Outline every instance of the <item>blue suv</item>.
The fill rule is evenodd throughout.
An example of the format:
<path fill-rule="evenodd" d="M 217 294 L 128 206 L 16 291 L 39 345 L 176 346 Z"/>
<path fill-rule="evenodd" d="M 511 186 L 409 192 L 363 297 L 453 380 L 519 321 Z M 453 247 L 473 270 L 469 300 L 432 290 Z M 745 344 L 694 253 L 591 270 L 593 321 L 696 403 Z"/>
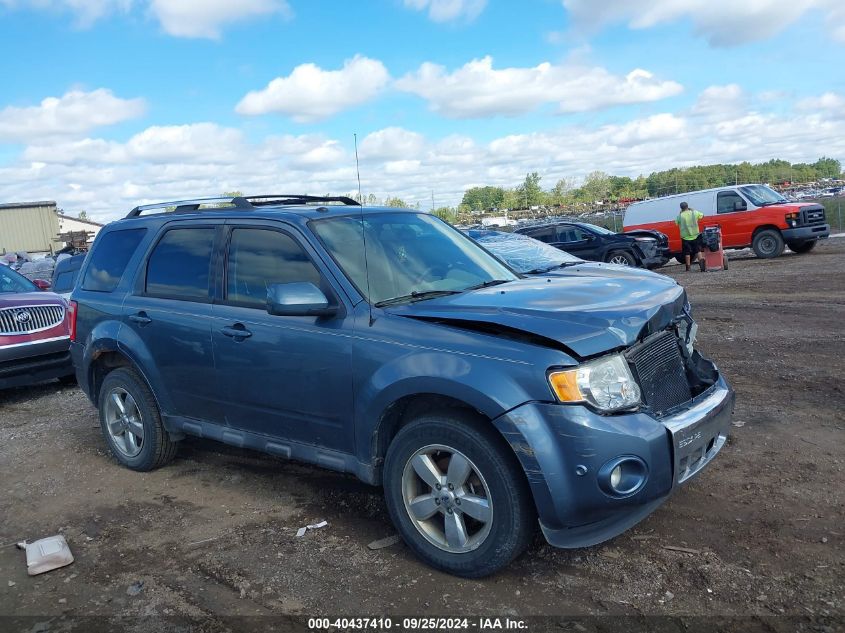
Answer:
<path fill-rule="evenodd" d="M 391 208 L 361 208 L 352 199 L 280 195 L 182 201 L 139 207 L 102 230 L 83 265 L 71 302 L 72 352 L 79 384 L 98 408 L 103 435 L 113 456 L 127 468 L 143 471 L 166 465 L 186 435 L 200 436 L 354 474 L 367 483 L 384 486 L 387 510 L 406 544 L 429 565 L 459 575 L 478 578 L 502 568 L 526 548 L 539 524 L 548 542 L 559 547 L 585 547 L 612 538 L 643 519 L 711 461 L 726 441 L 735 396 L 715 366 L 694 348 L 695 328 L 683 288 L 664 276 L 628 278 L 616 275 L 521 276 L 465 234 L 427 213 Z"/>

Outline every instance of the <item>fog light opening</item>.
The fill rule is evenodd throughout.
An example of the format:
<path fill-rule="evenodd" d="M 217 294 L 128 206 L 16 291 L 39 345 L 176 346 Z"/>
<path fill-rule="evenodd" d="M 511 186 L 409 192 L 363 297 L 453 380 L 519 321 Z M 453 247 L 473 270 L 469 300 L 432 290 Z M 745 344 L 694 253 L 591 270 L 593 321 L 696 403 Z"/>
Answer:
<path fill-rule="evenodd" d="M 606 494 L 616 497 L 625 497 L 635 494 L 645 485 L 648 474 L 645 462 L 640 458 L 633 456 L 622 456 L 609 461 L 600 469 L 598 477 L 600 487 Z"/>

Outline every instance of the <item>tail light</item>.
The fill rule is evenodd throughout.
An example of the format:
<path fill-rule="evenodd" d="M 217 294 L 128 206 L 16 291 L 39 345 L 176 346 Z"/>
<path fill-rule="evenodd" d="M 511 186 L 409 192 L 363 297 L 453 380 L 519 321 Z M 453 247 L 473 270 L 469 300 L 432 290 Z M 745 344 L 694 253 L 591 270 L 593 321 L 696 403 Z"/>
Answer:
<path fill-rule="evenodd" d="M 70 339 L 73 343 L 76 341 L 77 329 L 77 313 L 78 307 L 77 302 L 73 300 L 69 302 L 68 311 L 69 329 Z"/>

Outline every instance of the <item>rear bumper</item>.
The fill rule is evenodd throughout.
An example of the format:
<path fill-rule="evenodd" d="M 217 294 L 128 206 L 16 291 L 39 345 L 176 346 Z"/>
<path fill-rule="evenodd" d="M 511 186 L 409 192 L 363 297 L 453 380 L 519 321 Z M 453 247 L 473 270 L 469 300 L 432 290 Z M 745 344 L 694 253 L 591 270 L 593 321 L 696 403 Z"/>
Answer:
<path fill-rule="evenodd" d="M 829 224 L 817 225 L 787 229 L 781 231 L 783 238 L 786 242 L 797 242 L 820 239 L 829 237 L 830 233 L 830 228 Z"/>
<path fill-rule="evenodd" d="M 8 388 L 32 384 L 46 380 L 72 375 L 74 371 L 69 350 L 69 340 L 67 336 L 50 339 L 17 344 L 0 347 L 0 389 Z"/>
<path fill-rule="evenodd" d="M 598 415 L 585 407 L 537 403 L 523 405 L 494 421 L 513 447 L 525 470 L 537 507 L 543 534 L 552 546 L 567 548 L 591 546 L 617 536 L 645 518 L 665 501 L 677 487 L 705 468 L 725 444 L 734 402 L 734 393 L 721 376 L 717 383 L 692 401 L 688 407 L 660 421 L 644 413 L 607 416 Z M 641 488 L 631 495 L 614 497 L 604 492 L 599 483 L 601 467 L 619 456 L 634 456 L 647 464 L 647 477 Z"/>

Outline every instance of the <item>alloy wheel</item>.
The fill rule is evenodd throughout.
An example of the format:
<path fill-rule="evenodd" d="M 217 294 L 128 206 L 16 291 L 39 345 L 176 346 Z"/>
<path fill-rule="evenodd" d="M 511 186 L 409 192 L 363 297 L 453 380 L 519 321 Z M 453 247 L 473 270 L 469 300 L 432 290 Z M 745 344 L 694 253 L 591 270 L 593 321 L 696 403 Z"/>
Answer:
<path fill-rule="evenodd" d="M 402 477 L 402 494 L 406 511 L 417 529 L 430 543 L 449 553 L 462 553 L 474 550 L 480 546 L 491 532 L 493 509 L 488 487 L 479 469 L 467 456 L 453 448 L 439 444 L 422 447 L 406 463 Z"/>
<path fill-rule="evenodd" d="M 128 457 L 135 457 L 142 451 L 144 439 L 144 428 L 140 411 L 135 400 L 129 392 L 122 388 L 116 387 L 110 391 L 106 399 L 105 414 L 106 427 L 114 447 L 124 455 Z"/>
<path fill-rule="evenodd" d="M 627 258 L 621 255 L 615 255 L 609 259 L 609 263 L 626 266 L 630 265 Z"/>

